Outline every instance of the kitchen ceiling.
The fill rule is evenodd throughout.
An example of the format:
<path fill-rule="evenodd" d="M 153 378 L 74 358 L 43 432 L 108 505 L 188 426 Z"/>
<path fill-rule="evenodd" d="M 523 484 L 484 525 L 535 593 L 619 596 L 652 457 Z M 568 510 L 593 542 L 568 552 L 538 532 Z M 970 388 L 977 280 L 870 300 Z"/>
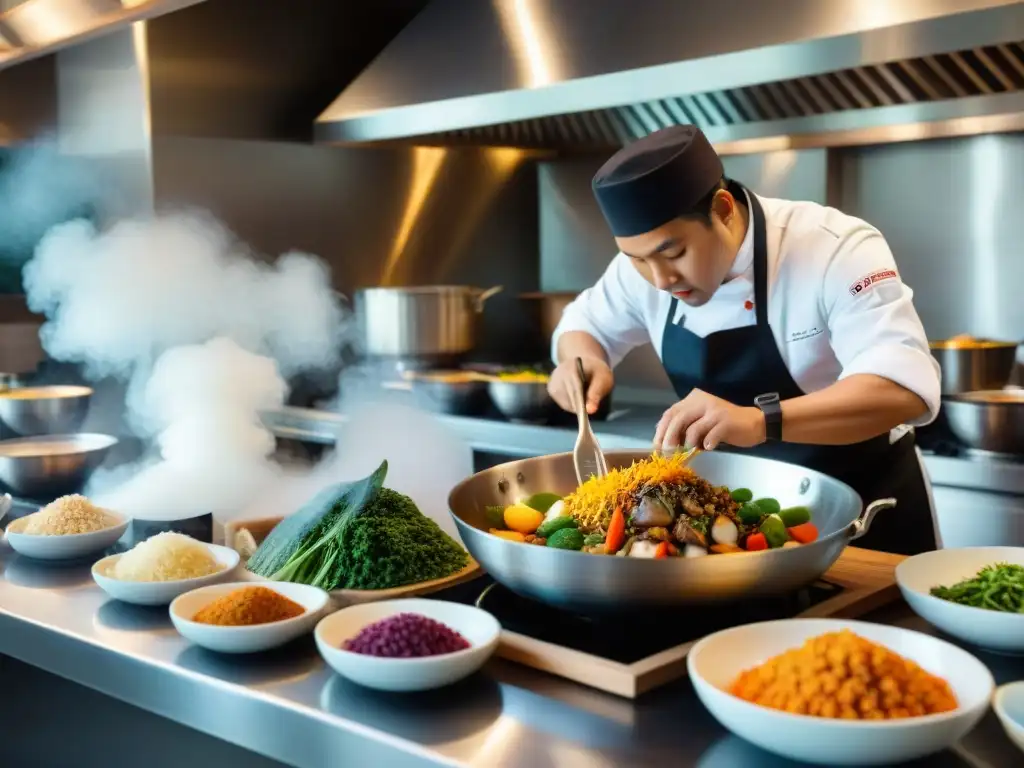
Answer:
<path fill-rule="evenodd" d="M 641 5 L 619 0 L 434 0 L 319 117 L 315 134 L 321 141 L 344 143 L 399 141 L 448 144 L 469 143 L 580 149 L 616 147 L 659 128 L 678 123 L 700 124 L 716 144 L 741 151 L 773 139 L 782 148 L 804 145 L 925 137 L 952 130 L 1006 130 L 1024 122 L 1024 4 L 1002 0 L 927 0 L 893 3 L 871 0 L 732 0 L 727 14 L 717 3 L 647 0 Z"/>

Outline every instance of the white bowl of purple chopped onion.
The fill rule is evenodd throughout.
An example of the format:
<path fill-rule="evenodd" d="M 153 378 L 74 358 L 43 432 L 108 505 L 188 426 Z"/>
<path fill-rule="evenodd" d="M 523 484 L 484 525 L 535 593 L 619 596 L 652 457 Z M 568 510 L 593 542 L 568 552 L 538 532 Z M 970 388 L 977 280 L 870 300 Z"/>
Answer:
<path fill-rule="evenodd" d="M 476 672 L 488 659 L 497 647 L 501 628 L 497 620 L 487 612 L 468 605 L 431 599 L 401 599 L 349 606 L 319 621 L 314 634 L 317 646 L 325 661 L 339 674 L 360 685 L 385 691 L 422 691 L 450 685 Z"/>

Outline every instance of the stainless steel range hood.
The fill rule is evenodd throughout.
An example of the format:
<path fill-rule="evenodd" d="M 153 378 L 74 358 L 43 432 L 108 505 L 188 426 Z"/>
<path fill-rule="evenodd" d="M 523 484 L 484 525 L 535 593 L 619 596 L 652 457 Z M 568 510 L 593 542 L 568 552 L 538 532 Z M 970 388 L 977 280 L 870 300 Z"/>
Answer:
<path fill-rule="evenodd" d="M 727 7 L 705 0 L 434 0 L 318 118 L 315 135 L 323 142 L 362 143 L 400 140 L 427 143 L 474 143 L 577 148 L 617 146 L 668 124 L 697 123 L 726 152 L 919 138 L 1024 127 L 1024 3 L 1008 0 L 829 0 L 731 0 Z"/>
<path fill-rule="evenodd" d="M 205 1 L 201 0 L 0 0 L 0 69 L 76 44 L 138 21 L 150 19 Z"/>

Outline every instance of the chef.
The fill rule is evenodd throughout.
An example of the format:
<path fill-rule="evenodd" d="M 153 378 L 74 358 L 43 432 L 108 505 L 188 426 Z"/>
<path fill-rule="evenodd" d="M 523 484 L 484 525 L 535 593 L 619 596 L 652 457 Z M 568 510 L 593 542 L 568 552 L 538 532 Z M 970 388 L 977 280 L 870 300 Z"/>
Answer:
<path fill-rule="evenodd" d="M 567 307 L 552 339 L 556 365 L 549 391 L 561 407 L 571 410 L 567 386 L 575 375 L 575 358 L 582 358 L 588 379 L 587 408 L 592 414 L 613 386 L 613 368 L 633 348 L 651 341 L 680 400 L 666 411 L 655 429 L 654 447 L 670 451 L 682 446 L 733 450 L 813 468 L 851 485 L 866 502 L 895 496 L 897 507 L 879 514 L 857 546 L 909 555 L 937 547 L 930 492 L 910 427 L 932 422 L 940 406 L 939 367 L 929 350 L 925 332 L 884 237 L 868 223 L 816 203 L 762 198 L 724 175 L 722 162 L 702 132 L 694 126 L 676 126 L 653 133 L 617 152 L 593 177 L 593 191 L 620 249 L 599 281 Z"/>

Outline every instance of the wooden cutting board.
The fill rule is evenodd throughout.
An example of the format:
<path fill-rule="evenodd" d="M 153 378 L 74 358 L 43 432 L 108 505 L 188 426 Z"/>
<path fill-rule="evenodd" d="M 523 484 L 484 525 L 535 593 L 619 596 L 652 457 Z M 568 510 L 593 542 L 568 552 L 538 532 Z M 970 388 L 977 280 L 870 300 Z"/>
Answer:
<path fill-rule="evenodd" d="M 622 663 L 503 629 L 497 653 L 500 657 L 627 698 L 635 698 L 641 694 L 685 676 L 687 654 L 700 637 L 631 663 Z M 895 568 L 903 560 L 902 556 L 848 547 L 821 580 L 842 588 L 841 592 L 812 606 L 792 618 L 853 618 L 870 612 L 900 598 L 900 593 L 895 581 Z"/>
<path fill-rule="evenodd" d="M 483 572 L 478 563 L 470 557 L 467 565 L 461 570 L 447 577 L 388 589 L 371 590 L 338 589 L 329 591 L 335 606 L 339 608 L 349 605 L 426 595 L 449 588 L 481 576 Z M 283 518 L 273 517 L 227 523 L 224 528 L 224 545 L 234 548 L 235 536 L 240 529 L 247 529 L 252 535 L 258 545 Z M 241 573 L 242 580 L 259 581 L 268 581 L 264 578 L 242 568 Z"/>

